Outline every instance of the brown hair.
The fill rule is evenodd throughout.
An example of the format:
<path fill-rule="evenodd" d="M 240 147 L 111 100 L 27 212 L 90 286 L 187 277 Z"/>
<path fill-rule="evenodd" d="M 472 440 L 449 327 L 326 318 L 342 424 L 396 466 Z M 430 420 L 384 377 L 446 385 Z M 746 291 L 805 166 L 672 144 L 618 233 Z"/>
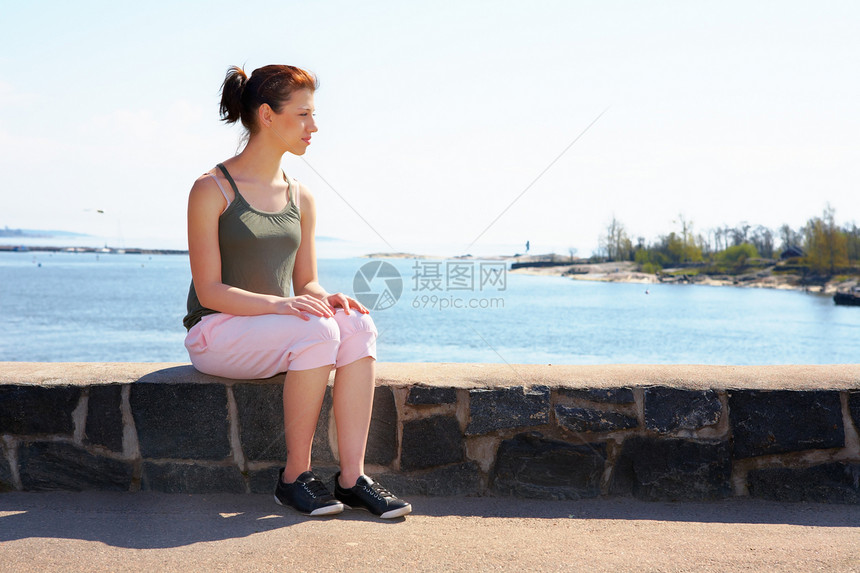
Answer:
<path fill-rule="evenodd" d="M 258 130 L 256 111 L 263 103 L 268 104 L 276 113 L 280 112 L 284 104 L 288 102 L 293 92 L 303 89 L 314 91 L 318 88 L 318 80 L 312 73 L 293 66 L 281 65 L 267 65 L 253 71 L 249 79 L 242 68 L 235 66 L 229 68 L 221 88 L 220 116 L 223 121 L 230 123 L 240 121 L 250 134 L 255 134 Z"/>

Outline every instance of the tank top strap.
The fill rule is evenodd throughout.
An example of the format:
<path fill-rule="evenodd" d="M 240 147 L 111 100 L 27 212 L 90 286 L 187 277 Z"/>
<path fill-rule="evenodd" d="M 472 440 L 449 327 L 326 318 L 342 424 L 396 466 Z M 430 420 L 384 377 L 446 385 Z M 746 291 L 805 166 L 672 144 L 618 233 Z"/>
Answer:
<path fill-rule="evenodd" d="M 226 168 L 222 163 L 218 163 L 217 166 L 223 173 L 227 179 L 231 186 L 234 192 L 236 197 L 241 197 L 244 199 L 241 195 L 234 180 Z"/>
<path fill-rule="evenodd" d="M 221 192 L 225 199 L 228 207 L 230 206 L 231 200 L 216 175 L 212 173 L 205 174 L 213 179 L 216 183 Z M 225 209 L 226 211 L 226 206 Z"/>
<path fill-rule="evenodd" d="M 298 181 L 294 178 L 288 178 L 288 182 L 293 196 L 292 198 L 297 210 L 301 213 L 300 204 L 300 186 Z"/>

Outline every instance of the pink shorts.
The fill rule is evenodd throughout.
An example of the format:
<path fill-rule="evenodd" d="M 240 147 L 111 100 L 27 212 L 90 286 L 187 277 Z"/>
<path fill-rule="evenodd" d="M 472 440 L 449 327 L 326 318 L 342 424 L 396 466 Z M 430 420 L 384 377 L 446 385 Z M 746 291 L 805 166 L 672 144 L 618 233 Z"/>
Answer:
<path fill-rule="evenodd" d="M 236 379 L 262 379 L 291 370 L 305 370 L 328 365 L 339 367 L 368 356 L 376 358 L 376 346 L 377 330 L 371 317 L 351 309 L 349 316 L 341 308 L 337 308 L 333 319 L 309 315 L 309 321 L 290 315 L 237 316 L 221 313 L 207 315 L 187 333 L 185 344 L 192 363 L 197 370 L 207 374 Z"/>

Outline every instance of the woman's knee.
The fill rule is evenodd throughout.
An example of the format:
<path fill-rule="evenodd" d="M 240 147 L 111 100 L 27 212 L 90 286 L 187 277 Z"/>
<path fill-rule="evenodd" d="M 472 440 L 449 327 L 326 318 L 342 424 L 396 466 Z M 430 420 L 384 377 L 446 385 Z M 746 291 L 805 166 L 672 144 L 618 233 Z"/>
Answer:
<path fill-rule="evenodd" d="M 322 341 L 332 341 L 339 342 L 341 339 L 341 329 L 339 323 L 332 318 L 310 315 L 308 320 L 301 327 L 303 337 L 309 340 Z"/>
<path fill-rule="evenodd" d="M 337 323 L 339 328 L 342 341 L 357 333 L 369 333 L 376 337 L 377 333 L 377 329 L 373 320 L 369 314 L 360 313 L 351 309 L 349 316 L 341 309 L 337 309 L 334 319 Z M 366 334 L 361 335 L 366 337 Z"/>
<path fill-rule="evenodd" d="M 372 318 L 367 314 L 358 313 L 354 311 L 347 315 L 339 310 L 335 317 L 341 329 L 341 341 L 338 348 L 336 366 L 339 367 L 353 362 L 362 358 L 369 357 L 376 358 L 376 341 L 378 334 Z"/>

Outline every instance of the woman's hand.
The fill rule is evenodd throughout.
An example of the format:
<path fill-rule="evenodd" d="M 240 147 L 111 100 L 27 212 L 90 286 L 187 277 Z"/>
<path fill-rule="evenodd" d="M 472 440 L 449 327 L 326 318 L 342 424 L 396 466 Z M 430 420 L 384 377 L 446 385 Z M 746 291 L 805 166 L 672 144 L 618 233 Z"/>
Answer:
<path fill-rule="evenodd" d="M 369 314 L 369 310 L 356 300 L 347 296 L 342 293 L 337 293 L 333 294 L 327 295 L 321 299 L 334 310 L 337 306 L 343 308 L 347 315 L 351 312 L 348 309 L 353 308 L 364 314 Z"/>
<path fill-rule="evenodd" d="M 334 309 L 328 304 L 321 299 L 308 294 L 285 298 L 278 304 L 278 314 L 292 315 L 297 316 L 306 321 L 310 320 L 308 314 L 329 318 L 334 317 Z"/>

